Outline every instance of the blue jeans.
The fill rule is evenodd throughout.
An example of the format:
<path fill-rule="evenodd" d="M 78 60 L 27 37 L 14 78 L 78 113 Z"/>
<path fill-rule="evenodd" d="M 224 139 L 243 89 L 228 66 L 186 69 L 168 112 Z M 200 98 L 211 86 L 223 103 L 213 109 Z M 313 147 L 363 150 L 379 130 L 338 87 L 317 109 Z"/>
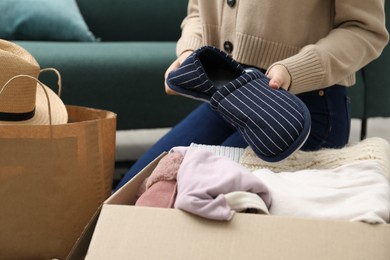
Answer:
<path fill-rule="evenodd" d="M 142 156 L 137 161 L 129 170 L 117 186 L 117 189 L 121 187 L 161 153 L 167 151 L 176 146 L 188 146 L 192 143 L 238 147 L 244 148 L 248 146 L 236 129 L 224 120 L 217 112 L 213 111 L 207 102 L 199 106 L 157 142 Z M 311 114 L 312 123 L 311 128 L 311 132 L 307 140 L 301 149 L 307 151 L 317 150 L 324 147 L 331 148 L 341 148 L 348 142 L 350 130 L 350 108 L 347 94 L 346 87 L 336 85 L 331 87 L 304 93 L 298 95 L 307 106 Z"/>

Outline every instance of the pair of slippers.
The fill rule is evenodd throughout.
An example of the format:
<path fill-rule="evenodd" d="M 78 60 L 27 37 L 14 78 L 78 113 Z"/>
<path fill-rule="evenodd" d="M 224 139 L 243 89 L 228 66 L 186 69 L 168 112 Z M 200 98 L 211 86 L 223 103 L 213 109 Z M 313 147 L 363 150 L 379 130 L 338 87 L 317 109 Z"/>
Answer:
<path fill-rule="evenodd" d="M 246 69 L 224 52 L 212 46 L 204 46 L 194 52 L 183 62 L 179 68 L 169 73 L 166 80 L 168 87 L 181 95 L 210 103 L 211 108 L 219 113 L 223 118 L 237 129 L 256 154 L 263 160 L 269 162 L 278 162 L 288 157 L 302 146 L 310 133 L 311 123 L 310 114 L 306 106 L 298 97 L 283 89 L 273 89 L 269 87 L 269 80 L 262 72 L 255 68 Z"/>

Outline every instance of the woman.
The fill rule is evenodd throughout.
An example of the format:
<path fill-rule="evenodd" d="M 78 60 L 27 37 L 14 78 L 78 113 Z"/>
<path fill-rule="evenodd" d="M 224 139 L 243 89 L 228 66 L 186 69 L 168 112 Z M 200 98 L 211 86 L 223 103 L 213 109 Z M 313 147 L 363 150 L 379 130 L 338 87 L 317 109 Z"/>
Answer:
<path fill-rule="evenodd" d="M 188 13 L 182 23 L 182 34 L 177 44 L 177 58 L 167 70 L 165 76 L 180 65 L 191 52 L 204 45 L 212 45 L 225 51 L 244 66 L 253 66 L 263 70 L 270 79 L 270 88 L 283 88 L 300 97 L 310 110 L 312 121 L 310 135 L 301 149 L 308 151 L 323 148 L 341 148 L 348 142 L 351 122 L 346 88 L 355 84 L 355 72 L 380 55 L 388 40 L 388 33 L 385 26 L 384 0 L 272 0 L 189 0 Z M 195 143 L 241 147 L 245 148 L 247 144 L 236 130 L 217 114 L 206 104 L 202 104 L 160 140 L 134 164 L 118 186 L 123 185 L 148 163 L 163 151 L 167 151 L 175 146 L 186 146 Z M 166 85 L 166 93 L 176 94 Z"/>

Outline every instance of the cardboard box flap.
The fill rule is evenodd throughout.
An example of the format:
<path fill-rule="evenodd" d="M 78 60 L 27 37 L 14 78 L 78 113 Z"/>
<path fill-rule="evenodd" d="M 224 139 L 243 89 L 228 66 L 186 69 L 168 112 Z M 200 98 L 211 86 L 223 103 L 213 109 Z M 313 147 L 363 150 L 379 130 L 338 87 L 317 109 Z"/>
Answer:
<path fill-rule="evenodd" d="M 303 259 L 327 260 L 331 259 L 354 260 L 365 259 L 388 260 L 390 256 L 390 225 L 373 226 L 368 224 L 339 221 L 312 220 L 295 218 L 258 215 L 250 214 L 235 214 L 232 221 L 227 222 L 208 220 L 179 210 L 115 205 L 104 205 L 86 259 L 213 259 Z"/>
<path fill-rule="evenodd" d="M 146 166 L 140 173 L 135 176 L 128 182 L 123 186 L 116 192 L 109 197 L 104 203 L 107 204 L 132 205 L 135 204 L 137 190 L 138 192 L 138 188 L 146 177 L 150 176 L 153 170 L 161 159 L 166 153 L 163 153 Z"/>
<path fill-rule="evenodd" d="M 100 214 L 102 206 L 106 204 L 131 205 L 135 203 L 136 197 L 136 193 L 140 184 L 142 183 L 145 178 L 149 176 L 160 160 L 166 153 L 163 153 L 149 164 L 145 168 L 145 169 L 138 174 L 121 188 L 107 199 L 104 202 L 95 213 L 88 224 L 87 224 L 78 240 L 76 242 L 71 251 L 67 256 L 67 260 L 75 260 L 84 259 L 94 232 L 94 230 Z"/>
<path fill-rule="evenodd" d="M 94 231 L 102 206 L 100 206 L 84 229 L 78 240 L 76 242 L 72 249 L 69 253 L 66 259 L 69 260 L 77 260 L 84 259 L 85 256 L 89 246 L 91 239 L 93 235 Z"/>

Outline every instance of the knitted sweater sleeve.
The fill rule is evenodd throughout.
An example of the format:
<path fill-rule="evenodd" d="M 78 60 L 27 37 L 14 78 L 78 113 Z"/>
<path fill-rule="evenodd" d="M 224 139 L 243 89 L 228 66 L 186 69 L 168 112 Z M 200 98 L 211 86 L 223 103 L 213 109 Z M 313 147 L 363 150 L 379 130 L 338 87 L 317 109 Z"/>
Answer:
<path fill-rule="evenodd" d="M 198 0 L 189 0 L 187 14 L 181 25 L 182 32 L 182 36 L 178 41 L 176 47 L 176 53 L 178 57 L 179 55 L 185 51 L 190 50 L 194 50 L 200 48 L 202 45 L 202 28 L 201 21 L 199 13 L 199 5 Z"/>
<path fill-rule="evenodd" d="M 338 83 L 348 75 L 352 75 L 361 68 L 379 56 L 386 45 L 388 41 L 388 33 L 385 26 L 384 0 L 335 0 L 335 6 L 334 29 L 325 37 L 314 44 L 308 45 L 302 48 L 299 53 L 289 58 L 275 63 L 269 67 L 269 69 L 276 64 L 281 64 L 285 66 L 290 73 L 292 80 L 290 88 L 291 92 L 296 93 L 301 93 L 316 88 L 320 88 Z"/>

